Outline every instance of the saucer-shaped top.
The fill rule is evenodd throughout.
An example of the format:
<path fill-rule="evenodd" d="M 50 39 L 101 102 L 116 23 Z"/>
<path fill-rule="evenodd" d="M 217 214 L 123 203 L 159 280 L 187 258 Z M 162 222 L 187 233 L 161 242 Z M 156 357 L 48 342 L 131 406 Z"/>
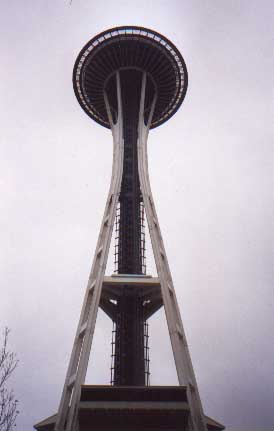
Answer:
<path fill-rule="evenodd" d="M 160 34 L 146 28 L 129 26 L 115 28 L 102 32 L 87 43 L 78 55 L 73 72 L 73 85 L 76 96 L 81 106 L 90 117 L 105 127 L 110 128 L 104 100 L 104 90 L 111 76 L 118 70 L 134 69 L 140 71 L 146 71 L 157 92 L 157 100 L 151 125 L 153 129 L 169 119 L 177 110 L 185 97 L 188 81 L 186 65 L 179 51 L 170 41 Z"/>

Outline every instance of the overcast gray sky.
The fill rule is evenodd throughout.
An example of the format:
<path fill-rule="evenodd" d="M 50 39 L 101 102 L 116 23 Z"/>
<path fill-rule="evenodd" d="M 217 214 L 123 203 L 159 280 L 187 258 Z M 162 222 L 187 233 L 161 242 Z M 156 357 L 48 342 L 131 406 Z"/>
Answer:
<path fill-rule="evenodd" d="M 0 27 L 1 31 L 0 110 L 1 127 L 0 166 L 1 297 L 0 310 L 0 327 L 7 325 L 12 329 L 11 345 L 21 360 L 12 384 L 20 403 L 18 430 L 27 431 L 38 421 L 54 413 L 57 409 L 108 190 L 111 168 L 112 144 L 110 132 L 92 121 L 81 109 L 74 96 L 71 79 L 74 62 L 82 46 L 97 33 L 113 26 L 135 24 L 149 27 L 165 35 L 178 47 L 185 59 L 189 74 L 189 89 L 182 107 L 169 122 L 151 132 L 149 139 L 150 174 L 154 196 L 205 412 L 226 425 L 229 431 L 272 431 L 274 427 L 274 315 L 273 311 L 274 225 L 273 187 L 274 183 L 273 110 L 273 43 L 274 9 L 272 1 L 176 0 L 105 1 L 67 0 L 1 0 Z M 151 320 L 151 360 L 152 384 L 177 384 L 164 316 L 162 311 Z M 111 323 L 100 312 L 88 375 L 88 383 L 109 383 Z"/>

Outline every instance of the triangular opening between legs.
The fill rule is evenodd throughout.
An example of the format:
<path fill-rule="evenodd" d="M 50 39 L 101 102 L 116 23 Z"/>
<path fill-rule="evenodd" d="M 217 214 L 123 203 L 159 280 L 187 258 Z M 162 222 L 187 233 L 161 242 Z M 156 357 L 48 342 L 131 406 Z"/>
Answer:
<path fill-rule="evenodd" d="M 118 268 L 118 255 L 117 251 L 119 242 L 119 223 L 120 209 L 118 203 L 108 259 L 105 279 L 111 280 L 111 275 L 116 285 L 103 287 L 101 302 L 98 312 L 93 341 L 85 383 L 95 385 L 104 385 L 115 384 L 115 356 L 117 352 L 117 348 L 116 344 L 122 341 L 117 339 L 117 322 L 111 318 L 111 307 L 114 308 L 117 304 L 117 297 L 115 296 L 122 287 L 118 285 L 117 280 L 119 279 Z M 177 385 L 178 381 L 176 371 L 165 314 L 163 306 L 159 305 L 159 294 L 152 294 L 152 288 L 139 286 L 143 291 L 143 298 L 144 308 L 151 311 L 146 311 L 148 318 L 144 320 L 143 339 L 143 347 L 144 363 L 145 377 L 144 384 L 149 385 Z M 153 254 L 151 242 L 144 210 L 142 216 L 142 256 L 143 272 L 150 277 L 144 278 L 148 286 L 149 280 L 157 279 L 157 272 Z M 125 284 L 130 289 L 129 284 L 132 274 L 128 278 L 124 278 Z M 107 309 L 107 299 L 109 302 L 110 310 Z M 105 313 L 103 310 L 105 303 Z M 156 313 L 152 309 L 157 309 Z M 105 292 L 108 287 L 108 293 Z"/>

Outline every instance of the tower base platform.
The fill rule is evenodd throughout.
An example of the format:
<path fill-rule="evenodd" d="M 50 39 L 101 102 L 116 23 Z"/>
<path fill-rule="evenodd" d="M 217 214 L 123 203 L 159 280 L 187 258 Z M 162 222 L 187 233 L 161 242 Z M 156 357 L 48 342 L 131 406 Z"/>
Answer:
<path fill-rule="evenodd" d="M 120 386 L 104 386 L 84 385 L 82 388 L 78 414 L 79 424 L 79 431 L 156 431 L 160 430 L 169 431 L 187 431 L 187 426 L 189 414 L 189 408 L 187 399 L 186 388 L 181 386 L 139 386 L 134 387 Z M 33 426 L 38 431 L 54 431 L 56 415 L 54 415 Z M 223 425 L 206 416 L 205 416 L 208 431 L 220 431 L 226 429 Z"/>

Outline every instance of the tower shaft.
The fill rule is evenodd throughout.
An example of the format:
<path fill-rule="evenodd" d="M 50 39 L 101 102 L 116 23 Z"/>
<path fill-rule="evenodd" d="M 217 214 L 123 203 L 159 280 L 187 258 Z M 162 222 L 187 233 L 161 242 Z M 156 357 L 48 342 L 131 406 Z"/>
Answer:
<path fill-rule="evenodd" d="M 141 73 L 130 70 L 120 73 L 121 87 L 123 120 L 124 155 L 123 166 L 123 172 L 121 190 L 119 199 L 120 203 L 119 240 L 118 251 L 118 273 L 127 274 L 142 274 L 141 230 L 141 220 L 140 213 L 141 195 L 138 168 L 137 141 L 138 137 L 138 123 L 141 85 Z"/>
<path fill-rule="evenodd" d="M 138 170 L 138 157 L 137 148 L 139 111 L 142 73 L 132 70 L 124 70 L 120 75 L 122 106 L 124 149 L 123 170 L 121 189 L 119 198 L 120 206 L 119 234 L 118 245 L 118 274 L 142 274 L 141 220 L 141 204 L 142 198 Z M 141 288 L 129 289 L 125 286 L 122 290 L 121 296 L 117 302 L 117 311 L 115 320 L 115 339 L 114 374 L 113 379 L 114 385 L 138 386 L 145 385 L 144 327 L 145 322 L 144 318 L 143 301 L 140 294 Z"/>

